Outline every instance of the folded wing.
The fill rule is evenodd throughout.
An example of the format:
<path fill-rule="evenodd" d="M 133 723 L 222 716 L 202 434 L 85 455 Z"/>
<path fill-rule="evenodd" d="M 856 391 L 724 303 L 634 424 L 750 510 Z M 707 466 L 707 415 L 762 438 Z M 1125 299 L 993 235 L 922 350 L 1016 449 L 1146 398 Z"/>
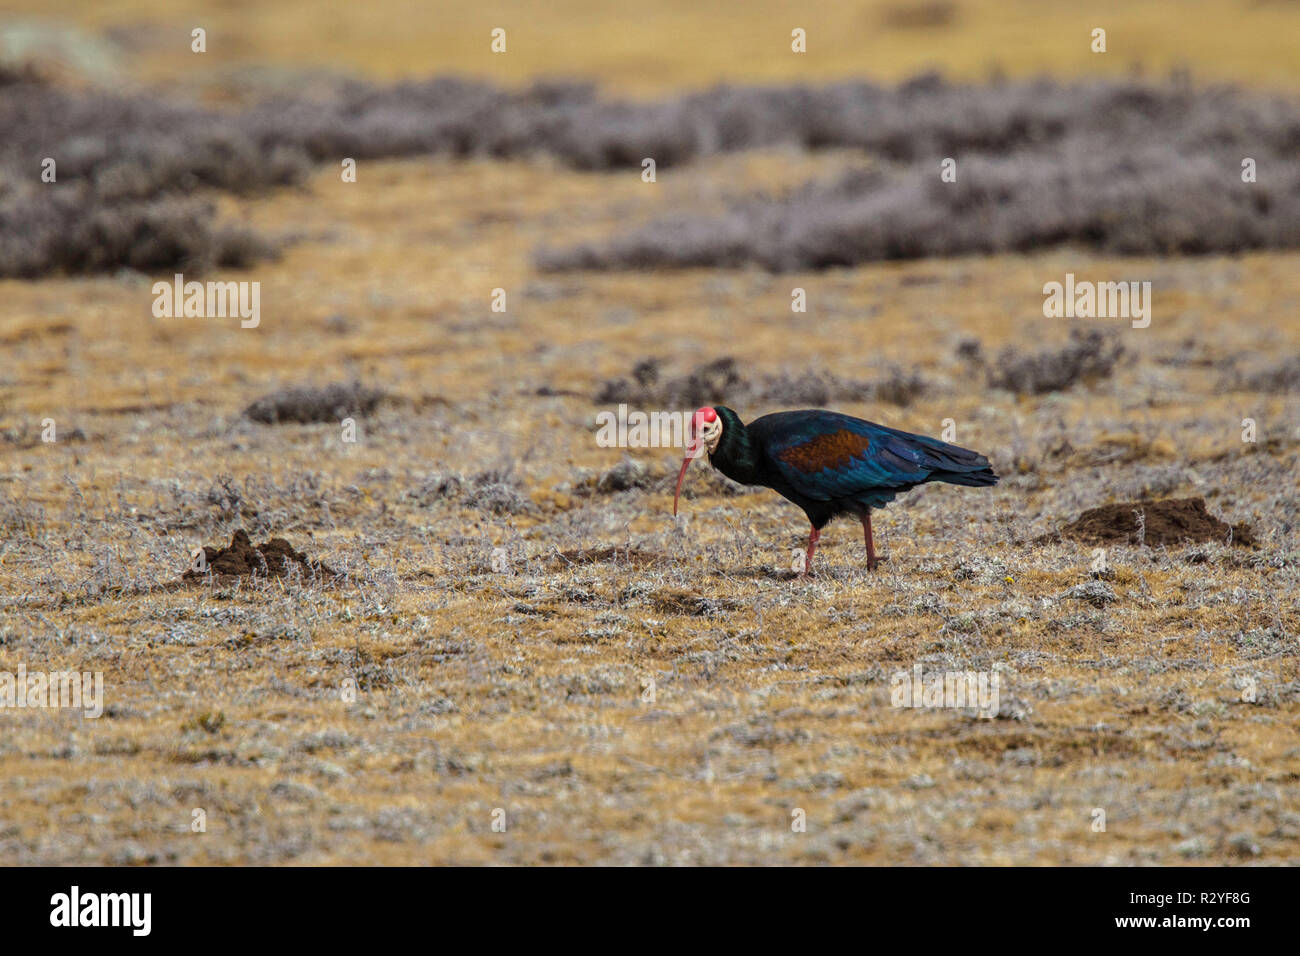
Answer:
<path fill-rule="evenodd" d="M 870 507 L 882 505 L 913 486 L 932 480 L 968 485 L 992 485 L 998 480 L 985 456 L 930 437 L 912 434 L 830 411 L 814 410 L 782 413 L 762 417 L 749 426 L 775 471 L 800 494 L 817 501 L 853 500 Z"/>

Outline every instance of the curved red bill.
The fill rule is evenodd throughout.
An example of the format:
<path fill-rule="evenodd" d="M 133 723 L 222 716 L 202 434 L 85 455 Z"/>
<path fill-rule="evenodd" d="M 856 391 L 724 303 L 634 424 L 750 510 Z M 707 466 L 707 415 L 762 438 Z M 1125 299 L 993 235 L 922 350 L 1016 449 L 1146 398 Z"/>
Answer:
<path fill-rule="evenodd" d="M 678 503 L 685 475 L 690 464 L 696 456 L 689 453 L 689 451 L 683 461 L 676 484 L 673 513 L 675 517 L 678 512 Z"/>

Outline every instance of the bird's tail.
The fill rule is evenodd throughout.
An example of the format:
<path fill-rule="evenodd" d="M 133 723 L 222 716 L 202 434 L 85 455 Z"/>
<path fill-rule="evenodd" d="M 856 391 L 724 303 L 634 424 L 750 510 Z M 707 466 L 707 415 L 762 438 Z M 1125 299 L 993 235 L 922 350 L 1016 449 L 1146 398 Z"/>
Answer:
<path fill-rule="evenodd" d="M 968 486 L 991 486 L 998 482 L 999 476 L 994 472 L 988 459 L 977 452 L 925 436 L 917 436 L 924 451 L 924 464 L 930 471 L 927 481 L 939 481 Z"/>
<path fill-rule="evenodd" d="M 937 471 L 931 473 L 928 480 L 933 481 L 939 481 L 968 486 L 989 486 L 997 484 L 999 477 L 989 465 L 974 471 Z"/>

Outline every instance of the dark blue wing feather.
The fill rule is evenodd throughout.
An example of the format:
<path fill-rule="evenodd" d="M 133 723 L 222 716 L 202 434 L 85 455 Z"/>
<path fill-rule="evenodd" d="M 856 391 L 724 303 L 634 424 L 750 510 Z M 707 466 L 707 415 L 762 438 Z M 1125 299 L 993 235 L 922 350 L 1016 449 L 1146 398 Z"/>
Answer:
<path fill-rule="evenodd" d="M 830 411 L 810 410 L 766 415 L 747 426 L 771 467 L 796 492 L 816 502 L 850 499 L 870 507 L 880 506 L 916 484 L 934 480 L 984 486 L 997 481 L 986 458 L 974 452 L 930 437 L 912 434 Z"/>

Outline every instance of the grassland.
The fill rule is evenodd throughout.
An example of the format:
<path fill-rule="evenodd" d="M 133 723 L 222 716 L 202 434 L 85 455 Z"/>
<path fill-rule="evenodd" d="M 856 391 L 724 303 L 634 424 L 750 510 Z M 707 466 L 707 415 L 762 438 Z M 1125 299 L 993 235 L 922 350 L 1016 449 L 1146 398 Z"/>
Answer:
<path fill-rule="evenodd" d="M 223 218 L 283 241 L 283 255 L 236 276 L 262 282 L 263 322 L 154 318 L 146 275 L 0 281 L 0 668 L 104 671 L 105 716 L 28 709 L 0 714 L 0 857 L 16 863 L 1296 863 L 1300 821 L 1298 619 L 1300 411 L 1294 386 L 1261 387 L 1257 376 L 1300 348 L 1297 254 L 1121 259 L 1073 249 L 776 275 L 753 269 L 540 274 L 533 250 L 601 238 L 678 206 L 715 210 L 734 192 L 791 188 L 848 169 L 853 156 L 772 150 L 705 158 L 651 189 L 633 172 L 578 173 L 545 161 L 405 160 L 364 164 L 355 185 L 324 169 L 302 186 L 252 198 L 213 197 Z M 996 489 L 924 488 L 888 509 L 875 522 L 887 563 L 869 575 L 857 527 L 834 523 L 823 536 L 816 576 L 794 580 L 787 570 L 807 531 L 801 513 L 769 492 L 739 492 L 694 466 L 680 521 L 671 519 L 672 449 L 631 451 L 646 472 L 621 492 L 599 482 L 622 456 L 594 442 L 598 389 L 651 356 L 677 375 L 726 354 L 750 377 L 817 370 L 873 382 L 895 364 L 917 371 L 927 387 L 907 405 L 837 401 L 843 411 L 929 434 L 953 418 L 960 443 L 986 451 L 1005 479 Z M 665 41 L 691 22 L 734 45 L 775 16 L 655 5 L 640 41 L 590 12 L 555 8 L 546 54 L 519 43 L 518 80 L 563 64 L 647 93 L 723 76 L 782 79 L 785 65 Z M 290 5 L 222 7 L 247 62 L 343 65 L 382 76 L 469 65 L 462 37 L 482 32 L 470 21 L 393 30 L 394 6 L 373 4 L 346 26 Z M 1042 285 L 1069 272 L 1092 279 L 1147 278 L 1157 291 L 1151 328 L 1102 321 L 1126 349 L 1112 375 L 1040 397 L 992 389 L 961 355 L 970 338 L 989 356 L 1062 344 L 1069 323 L 1042 318 Z M 1186 55 L 1207 75 L 1285 87 L 1299 61 L 1277 54 L 1292 5 L 1218 6 L 1166 28 L 1152 4 L 1124 8 L 1155 67 Z M 1147 496 L 1203 495 L 1218 516 L 1254 525 L 1257 547 L 1111 548 L 1099 573 L 1092 548 L 1051 536 L 1085 507 Z M 985 70 L 981 6 L 960 4 L 950 22 L 853 45 L 880 22 L 864 15 L 813 70 L 889 77 L 931 60 L 961 75 Z M 225 543 L 242 526 L 257 540 L 277 534 L 345 575 L 337 581 L 178 582 L 196 546 Z M 357 379 L 390 394 L 347 445 L 337 424 L 256 424 L 241 411 L 276 387 Z M 917 665 L 998 672 L 1005 704 L 997 719 L 889 706 L 890 675 Z M 1088 71 L 1093 61 L 1056 57 L 1063 14 L 1028 6 L 992 59 L 1012 73 Z M 147 37 L 189 18 L 135 1 L 75 18 L 96 29 L 134 9 Z M 140 81 L 180 76 L 180 60 L 142 50 Z M 809 312 L 790 313 L 792 287 L 807 289 Z M 586 15 L 582 44 L 558 27 Z M 490 311 L 492 289 L 507 289 L 507 312 Z M 1242 419 L 1258 422 L 1258 442 L 1242 442 Z M 40 441 L 43 419 L 55 419 L 58 442 Z M 1265 24 L 1243 41 L 1239 16 Z M 738 408 L 747 419 L 780 404 Z"/>
<path fill-rule="evenodd" d="M 849 4 L 828 0 L 810 0 L 794 10 L 776 0 L 757 0 L 744 4 L 671 0 L 642 7 L 574 0 L 532 5 L 496 0 L 468 5 L 445 2 L 415 4 L 390 0 L 330 9 L 307 0 L 205 2 L 201 0 L 130 0 L 90 7 L 74 0 L 11 0 L 12 15 L 56 19 L 112 38 L 125 49 L 117 57 L 124 78 L 201 91 L 291 82 L 296 70 L 347 72 L 384 79 L 421 78 L 434 73 L 453 73 L 522 84 L 544 75 L 594 76 L 615 91 L 648 96 L 719 82 L 814 82 L 865 76 L 893 82 L 935 68 L 956 79 L 981 80 L 996 72 L 1010 76 L 1117 77 L 1139 70 L 1160 74 L 1183 68 L 1207 81 L 1245 82 L 1267 88 L 1295 88 L 1300 64 L 1296 6 L 1287 0 L 1188 0 L 1174 12 L 1162 0 L 1106 0 L 1084 6 L 1028 0 L 942 0 L 913 4 L 891 0 Z M 211 39 L 205 60 L 190 52 L 190 31 L 203 26 Z M 799 58 L 790 54 L 791 29 L 807 30 L 808 54 Z M 507 30 L 507 54 L 491 55 L 490 32 L 497 27 Z M 1099 26 L 1109 31 L 1106 54 L 1091 52 L 1091 31 Z"/>

